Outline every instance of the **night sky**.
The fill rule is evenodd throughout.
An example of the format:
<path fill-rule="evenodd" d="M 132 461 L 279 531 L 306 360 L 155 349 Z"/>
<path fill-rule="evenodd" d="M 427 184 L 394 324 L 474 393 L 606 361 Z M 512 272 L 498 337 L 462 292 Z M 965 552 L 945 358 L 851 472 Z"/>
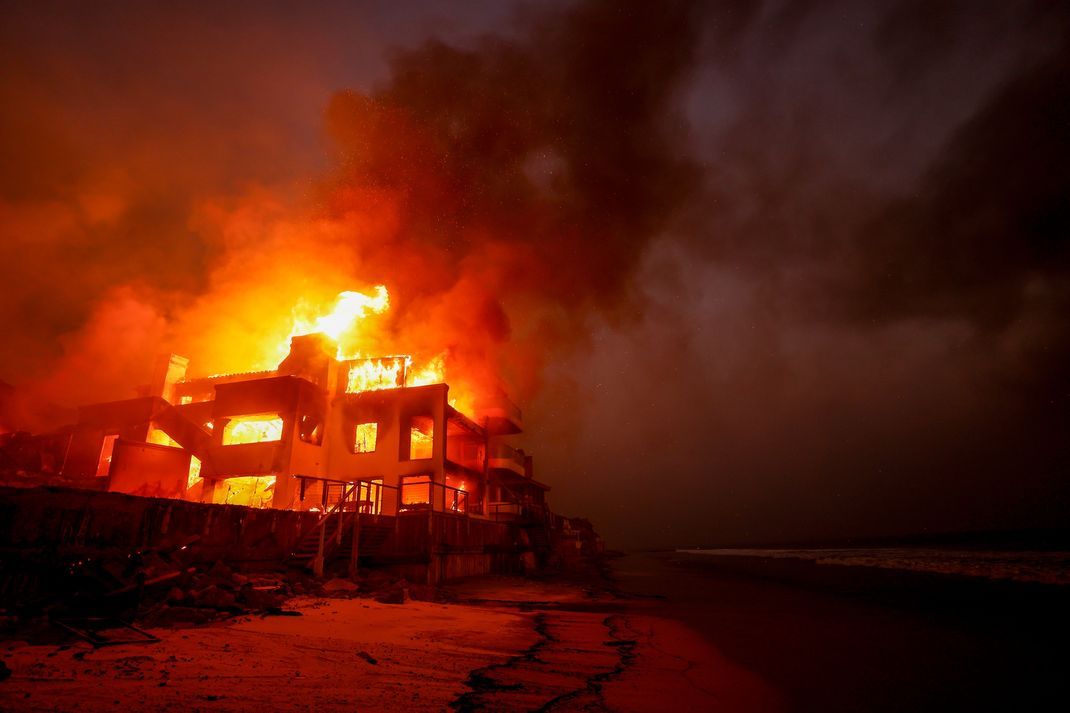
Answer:
<path fill-rule="evenodd" d="M 387 281 L 399 297 L 393 326 L 404 349 L 445 341 L 463 366 L 494 368 L 522 402 L 537 477 L 551 485 L 556 509 L 589 517 L 616 546 L 702 545 L 1061 525 L 1070 513 L 1070 49 L 1070 7 L 1061 2 L 851 2 L 731 3 L 381 3 L 4 3 L 0 37 L 0 284 L 0 378 L 37 397 L 67 405 L 131 396 L 161 346 L 192 354 L 209 368 L 233 368 L 211 345 L 257 331 L 256 309 L 308 281 L 341 289 Z"/>

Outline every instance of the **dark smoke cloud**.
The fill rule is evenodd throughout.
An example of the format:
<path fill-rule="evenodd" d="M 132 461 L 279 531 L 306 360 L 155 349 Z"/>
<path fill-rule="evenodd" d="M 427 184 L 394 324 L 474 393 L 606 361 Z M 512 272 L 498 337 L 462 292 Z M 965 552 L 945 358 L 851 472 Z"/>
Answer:
<path fill-rule="evenodd" d="M 390 81 L 368 96 L 354 92 L 336 95 L 327 111 L 328 126 L 338 145 L 337 168 L 326 197 L 329 214 L 340 217 L 372 200 L 389 201 L 398 221 L 395 231 L 364 246 L 365 269 L 387 275 L 413 251 L 436 262 L 416 280 L 397 274 L 404 295 L 426 313 L 428 301 L 445 304 L 426 321 L 414 309 L 401 315 L 410 325 L 405 334 L 429 335 L 450 347 L 453 361 L 505 357 L 483 369 L 490 372 L 510 371 L 523 396 L 530 395 L 544 355 L 560 340 L 575 340 L 577 323 L 568 312 L 592 306 L 616 311 L 643 250 L 696 191 L 702 171 L 685 153 L 677 104 L 681 87 L 695 61 L 698 13 L 685 2 L 622 7 L 605 3 L 586 3 L 554 14 L 529 18 L 530 28 L 511 41 L 489 36 L 463 48 L 435 41 L 393 54 Z M 463 327 L 444 334 L 435 324 L 470 314 Z M 524 354 L 534 358 L 534 371 L 516 368 Z"/>
<path fill-rule="evenodd" d="M 13 269 L 46 279 L 17 297 L 12 319 L 25 320 L 30 303 L 42 306 L 40 326 L 13 326 L 31 344 L 63 332 L 46 361 L 28 349 L 14 350 L 6 369 L 36 377 L 35 397 L 71 400 L 106 398 L 148 371 L 129 367 L 153 345 L 187 352 L 201 372 L 265 367 L 260 345 L 285 339 L 290 307 L 308 292 L 317 300 L 343 289 L 385 281 L 395 297 L 387 337 L 362 348 L 432 355 L 444 350 L 451 383 L 478 392 L 501 378 L 523 399 L 536 392 L 544 359 L 554 348 L 583 338 L 570 312 L 591 307 L 619 312 L 641 252 L 693 193 L 702 174 L 680 140 L 679 93 L 695 58 L 698 13 L 687 3 L 622 8 L 604 2 L 520 13 L 509 37 L 487 35 L 455 45 L 438 39 L 394 52 L 377 90 L 340 92 L 326 103 L 326 179 L 320 179 L 285 142 L 285 121 L 293 98 L 316 107 L 301 79 L 315 70 L 325 52 L 290 66 L 316 40 L 302 21 L 287 26 L 284 10 L 272 9 L 264 24 L 244 30 L 241 6 L 175 18 L 174 9 L 121 11 L 121 28 L 73 10 L 67 21 L 88 21 L 87 39 L 27 11 L 21 20 L 53 43 L 55 58 L 27 57 L 27 41 L 16 42 L 10 60 L 24 71 L 7 89 L 14 107 L 24 93 L 32 110 L 48 120 L 38 128 L 19 111 L 9 113 L 16 130 L 31 139 L 20 161 L 30 167 L 61 139 L 82 153 L 63 161 L 34 188 L 8 174 L 12 233 L 53 231 L 30 261 Z M 87 357 L 118 349 L 110 322 L 144 336 L 135 346 L 123 344 L 124 361 L 112 370 L 103 358 L 93 381 L 82 376 Z M 91 106 L 89 140 L 64 121 L 68 107 Z M 279 162 L 306 174 L 294 187 Z M 284 53 L 271 51 L 286 32 L 294 36 Z M 115 315 L 143 317 L 141 330 Z M 83 69 L 86 52 L 103 51 Z M 236 97 L 227 92 L 251 74 Z M 62 223 L 40 226 L 42 216 Z"/>
<path fill-rule="evenodd" d="M 1053 524 L 1065 521 L 1070 344 L 1067 320 L 1067 14 L 1061 3 L 923 3 L 578 3 L 514 10 L 428 6 L 406 14 L 326 3 L 316 15 L 274 5 L 221 5 L 201 14 L 138 6 L 19 8 L 4 25 L 1 144 L 9 161 L 0 179 L 0 228 L 17 261 L 5 261 L 0 376 L 76 400 L 125 396 L 153 348 L 166 344 L 214 370 L 238 368 L 249 354 L 233 347 L 271 336 L 257 309 L 282 310 L 303 292 L 329 293 L 386 280 L 397 297 L 388 331 L 399 349 L 442 349 L 462 372 L 498 374 L 529 401 L 527 442 L 563 510 L 590 515 L 617 544 L 690 544 Z M 123 359 L 108 358 L 120 333 Z"/>
<path fill-rule="evenodd" d="M 997 329 L 1020 314 L 1027 300 L 1047 294 L 1049 299 L 1065 299 L 1065 284 L 1060 284 L 1068 269 L 1067 233 L 1070 228 L 1070 204 L 1067 200 L 1070 167 L 1067 163 L 1067 127 L 1070 123 L 1070 88 L 1065 80 L 1070 70 L 1070 48 L 1062 47 L 1055 55 L 1008 81 L 995 96 L 957 131 L 952 140 L 920 181 L 918 196 L 893 201 L 866 227 L 871 239 L 858 257 L 870 281 L 859 304 L 866 312 L 887 318 L 910 313 L 963 315 Z"/>
<path fill-rule="evenodd" d="M 570 475 L 569 508 L 594 501 L 599 519 L 623 541 L 697 544 L 1000 527 L 1052 526 L 1066 521 L 1069 411 L 1066 214 L 1067 177 L 1066 12 L 1060 5 L 841 4 L 767 3 L 754 12 L 713 11 L 690 113 L 709 170 L 704 199 L 691 204 L 675 247 L 665 241 L 649 254 L 639 279 L 651 302 L 641 326 L 624 333 L 592 323 L 604 345 L 567 366 L 595 401 L 559 438 L 574 445 L 542 465 Z M 546 416 L 563 417 L 567 389 L 545 399 Z"/>
<path fill-rule="evenodd" d="M 0 237 L 10 258 L 0 263 L 0 279 L 5 284 L 0 321 L 7 344 L 0 357 L 0 373 L 33 395 L 73 403 L 126 396 L 148 377 L 150 349 L 193 350 L 202 370 L 241 368 L 244 350 L 235 348 L 232 361 L 207 344 L 258 339 L 255 308 L 287 312 L 301 286 L 289 283 L 274 303 L 243 280 L 240 267 L 265 270 L 264 281 L 278 280 L 282 262 L 291 272 L 332 247 L 328 238 L 302 251 L 297 244 L 315 231 L 293 228 L 308 217 L 296 207 L 327 163 L 321 116 L 332 94 L 347 84 L 367 85 L 386 71 L 385 46 L 406 40 L 399 32 L 412 32 L 413 22 L 402 22 L 404 11 L 336 3 L 323 6 L 323 15 L 296 11 L 289 3 L 218 3 L 196 9 L 180 3 L 105 2 L 93 6 L 46 2 L 6 6 L 0 53 L 5 71 L 0 87 L 0 148 L 5 160 L 0 182 Z M 429 3 L 419 20 L 442 31 L 465 34 L 498 17 L 496 9 L 475 4 L 460 13 Z M 87 380 L 79 353 L 123 354 L 122 359 L 100 359 Z M 141 315 L 140 321 L 120 319 L 109 329 L 112 315 Z M 354 286 L 336 275 L 335 291 Z M 129 355 L 130 338 L 141 346 Z"/>

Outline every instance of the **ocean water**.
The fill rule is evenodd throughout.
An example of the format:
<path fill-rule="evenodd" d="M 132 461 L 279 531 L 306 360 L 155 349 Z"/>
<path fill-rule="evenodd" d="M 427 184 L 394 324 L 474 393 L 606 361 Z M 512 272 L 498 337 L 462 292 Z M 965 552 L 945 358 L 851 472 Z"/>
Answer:
<path fill-rule="evenodd" d="M 704 555 L 801 559 L 815 562 L 820 565 L 873 567 L 1014 581 L 1064 585 L 1070 584 L 1070 551 L 1007 551 L 941 548 L 895 547 L 874 548 L 762 549 L 680 549 L 679 552 Z"/>

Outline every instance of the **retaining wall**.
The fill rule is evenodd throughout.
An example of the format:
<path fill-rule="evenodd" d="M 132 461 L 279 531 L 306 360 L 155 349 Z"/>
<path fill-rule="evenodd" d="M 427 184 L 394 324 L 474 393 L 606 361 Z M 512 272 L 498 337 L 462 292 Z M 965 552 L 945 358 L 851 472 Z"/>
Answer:
<path fill-rule="evenodd" d="M 172 547 L 197 537 L 190 550 L 191 560 L 270 565 L 283 562 L 301 539 L 317 522 L 317 513 L 210 504 L 56 487 L 16 488 L 0 486 L 0 554 L 25 561 L 51 557 L 112 556 L 139 549 Z M 504 523 L 477 520 L 446 513 L 406 513 L 398 518 L 396 531 L 377 559 L 413 581 L 434 583 L 476 575 L 525 571 L 524 547 L 517 527 Z"/>
<path fill-rule="evenodd" d="M 215 505 L 64 488 L 39 487 L 35 488 L 0 488 L 0 548 L 26 555 L 35 552 L 62 555 L 173 546 L 198 535 L 194 550 L 200 560 L 221 559 L 233 561 L 280 561 L 292 550 L 302 534 L 315 524 L 317 515 L 313 513 L 223 505 Z"/>

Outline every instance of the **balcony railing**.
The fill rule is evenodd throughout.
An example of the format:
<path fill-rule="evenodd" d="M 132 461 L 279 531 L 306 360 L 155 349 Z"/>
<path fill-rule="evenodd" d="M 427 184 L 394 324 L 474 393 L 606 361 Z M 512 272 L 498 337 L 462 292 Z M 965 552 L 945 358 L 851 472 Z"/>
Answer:
<path fill-rule="evenodd" d="M 521 523 L 549 523 L 553 515 L 544 503 L 521 500 L 512 500 L 508 501 L 492 502 L 488 504 L 488 517 L 493 520 L 500 521 L 509 521 Z"/>
<path fill-rule="evenodd" d="M 431 482 L 418 482 L 402 484 L 399 506 L 399 512 L 424 511 L 431 509 L 462 514 L 482 512 L 482 503 L 480 499 L 470 497 L 470 492 L 441 483 Z"/>
<path fill-rule="evenodd" d="M 524 454 L 505 443 L 496 443 L 489 446 L 488 459 L 488 466 L 493 469 L 509 470 L 521 475 L 526 475 Z"/>
<path fill-rule="evenodd" d="M 356 574 L 359 551 L 358 547 L 362 515 L 380 515 L 382 510 L 383 492 L 392 492 L 396 503 L 398 488 L 375 481 L 360 481 L 350 482 L 299 475 L 302 499 L 310 483 L 314 482 L 321 486 L 320 494 L 322 510 L 314 526 L 302 536 L 302 540 L 292 556 L 297 557 L 304 542 L 316 542 L 315 551 L 309 563 L 316 576 L 323 576 L 326 559 L 343 545 L 344 538 L 353 537 L 350 558 L 350 575 Z M 340 491 L 332 500 L 331 492 L 334 488 Z M 392 518 L 396 535 L 396 518 Z"/>
<path fill-rule="evenodd" d="M 399 499 L 399 488 L 376 480 L 345 481 L 313 476 L 293 475 L 299 482 L 299 500 L 303 503 L 309 490 L 315 488 L 314 492 L 320 503 L 310 507 L 312 511 L 324 513 L 337 512 L 358 512 L 369 515 L 380 515 L 396 512 Z"/>

